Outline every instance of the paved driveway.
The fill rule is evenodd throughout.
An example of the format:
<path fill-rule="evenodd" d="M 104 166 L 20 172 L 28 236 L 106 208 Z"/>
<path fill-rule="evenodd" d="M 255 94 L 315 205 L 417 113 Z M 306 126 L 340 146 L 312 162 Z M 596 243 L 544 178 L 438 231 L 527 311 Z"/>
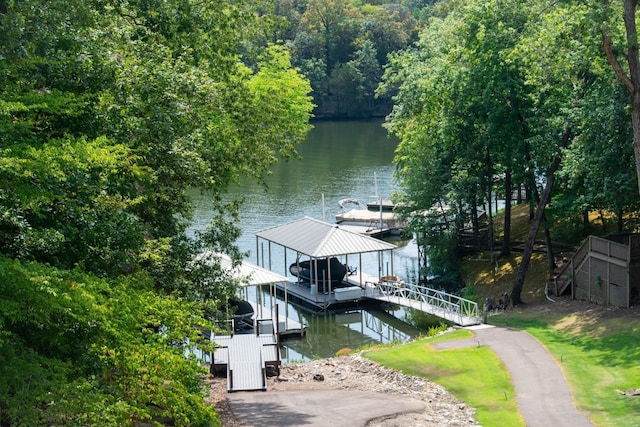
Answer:
<path fill-rule="evenodd" d="M 239 420 L 248 425 L 259 427 L 266 426 L 282 427 L 293 426 L 310 426 L 319 427 L 336 426 L 363 427 L 371 419 L 408 412 L 418 412 L 424 409 L 424 405 L 421 401 L 403 396 L 389 394 L 343 390 L 291 390 L 293 391 L 259 392 L 243 392 L 230 394 L 228 399 L 231 408 Z"/>
<path fill-rule="evenodd" d="M 476 334 L 475 338 L 433 344 L 435 348 L 440 350 L 481 345 L 489 346 L 504 363 L 510 372 L 513 381 L 519 408 L 527 427 L 594 427 L 588 418 L 577 410 L 563 373 L 556 362 L 541 344 L 527 333 L 504 328 L 482 325 L 470 328 Z M 252 426 L 345 426 L 354 427 L 365 426 L 369 420 L 400 413 L 421 411 L 424 407 L 423 403 L 415 399 L 389 394 L 361 392 L 341 390 L 303 391 L 293 391 L 234 393 L 229 395 L 230 407 L 241 421 Z"/>
<path fill-rule="evenodd" d="M 482 325 L 468 328 L 476 334 L 475 338 L 432 344 L 437 349 L 457 348 L 481 345 L 490 347 L 504 363 L 509 371 L 513 381 L 519 408 L 527 427 L 594 427 L 588 418 L 577 410 L 563 372 L 545 348 L 534 338 L 525 332 L 499 327 Z"/>

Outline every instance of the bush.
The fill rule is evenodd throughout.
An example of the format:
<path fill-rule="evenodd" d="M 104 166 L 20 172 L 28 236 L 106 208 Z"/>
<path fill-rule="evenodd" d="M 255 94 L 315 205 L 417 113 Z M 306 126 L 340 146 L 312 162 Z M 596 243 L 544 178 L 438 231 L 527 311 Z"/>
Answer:
<path fill-rule="evenodd" d="M 348 348 L 342 348 L 336 352 L 336 357 L 341 357 L 350 355 L 353 351 L 352 349 Z"/>
<path fill-rule="evenodd" d="M 140 422 L 151 422 L 181 426 L 212 426 L 221 425 L 214 408 L 205 403 L 204 370 L 197 361 L 184 357 L 187 347 L 205 344 L 195 324 L 207 325 L 196 304 L 169 297 L 160 297 L 151 290 L 151 285 L 144 280 L 126 279 L 109 282 L 81 272 L 61 270 L 35 263 L 23 263 L 0 257 L 0 354 L 4 355 L 0 368 L 0 425 L 113 426 L 131 425 Z"/>

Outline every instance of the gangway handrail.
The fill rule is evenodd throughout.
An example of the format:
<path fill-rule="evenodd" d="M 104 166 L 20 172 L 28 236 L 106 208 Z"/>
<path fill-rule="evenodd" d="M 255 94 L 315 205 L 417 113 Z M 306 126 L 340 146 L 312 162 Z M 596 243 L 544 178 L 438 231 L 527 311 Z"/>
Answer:
<path fill-rule="evenodd" d="M 481 323 L 478 306 L 477 302 L 469 300 L 454 294 L 420 285 L 411 284 L 407 285 L 401 282 L 389 282 L 385 281 L 377 284 L 371 284 L 365 287 L 365 297 L 368 292 L 372 292 L 371 296 L 376 297 L 386 297 L 388 301 L 393 297 L 403 298 L 427 304 L 438 309 L 451 318 L 457 318 L 460 325 L 464 325 L 464 317 L 472 319 Z"/>

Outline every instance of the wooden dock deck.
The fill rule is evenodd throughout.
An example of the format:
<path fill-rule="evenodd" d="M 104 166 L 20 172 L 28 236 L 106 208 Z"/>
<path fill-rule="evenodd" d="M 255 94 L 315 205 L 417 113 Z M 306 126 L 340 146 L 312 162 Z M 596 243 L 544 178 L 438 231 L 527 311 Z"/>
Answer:
<path fill-rule="evenodd" d="M 218 346 L 212 356 L 212 368 L 226 368 L 227 374 L 227 388 L 228 392 L 241 391 L 266 390 L 266 383 L 267 367 L 271 366 L 278 369 L 280 365 L 280 355 L 277 340 L 275 334 L 253 334 L 215 335 L 211 338 Z"/>

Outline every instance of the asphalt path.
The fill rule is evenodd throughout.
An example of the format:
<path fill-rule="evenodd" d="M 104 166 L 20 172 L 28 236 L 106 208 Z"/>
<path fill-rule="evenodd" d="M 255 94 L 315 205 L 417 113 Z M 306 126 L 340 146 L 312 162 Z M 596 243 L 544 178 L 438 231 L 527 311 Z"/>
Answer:
<path fill-rule="evenodd" d="M 491 348 L 506 366 L 510 373 L 515 390 L 519 411 L 528 427 L 590 427 L 594 426 L 585 415 L 577 410 L 570 390 L 563 373 L 559 366 L 543 345 L 530 335 L 524 332 L 500 327 L 483 325 L 469 328 L 476 334 L 474 338 L 432 344 L 438 350 L 482 345 Z"/>
<path fill-rule="evenodd" d="M 366 426 L 367 422 L 373 419 L 409 412 L 418 412 L 424 409 L 425 405 L 420 400 L 397 395 L 380 393 L 343 390 L 291 390 L 293 391 L 257 392 L 242 392 L 229 394 L 228 399 L 231 409 L 239 420 L 245 424 L 256 427 L 269 426 L 285 427 L 292 426 L 310 426 L 314 427 L 341 426 L 359 427 Z"/>
<path fill-rule="evenodd" d="M 594 427 L 588 418 L 577 410 L 563 372 L 545 348 L 536 339 L 524 332 L 498 327 L 483 325 L 471 328 L 476 336 L 470 339 L 433 343 L 434 348 L 441 350 L 483 345 L 490 347 L 503 362 L 509 371 L 514 385 L 519 410 L 527 427 Z M 250 426 L 364 426 L 372 419 L 408 412 L 420 412 L 425 405 L 416 399 L 380 393 L 339 390 L 293 391 L 234 393 L 229 395 L 229 405 L 240 421 Z"/>

